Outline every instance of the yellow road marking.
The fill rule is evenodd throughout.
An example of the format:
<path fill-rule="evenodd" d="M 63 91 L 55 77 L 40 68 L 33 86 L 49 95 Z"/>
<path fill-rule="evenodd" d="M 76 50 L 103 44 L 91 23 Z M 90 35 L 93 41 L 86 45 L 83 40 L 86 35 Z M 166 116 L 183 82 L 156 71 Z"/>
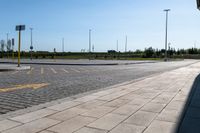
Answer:
<path fill-rule="evenodd" d="M 55 69 L 51 68 L 52 71 L 54 71 L 52 72 L 56 74 L 57 72 L 56 73 Z"/>
<path fill-rule="evenodd" d="M 25 89 L 37 89 L 50 85 L 47 83 L 42 83 L 38 84 L 32 84 L 18 85 L 14 86 L 16 87 L 6 88 L 0 88 L 0 92 L 8 92 L 16 90 Z"/>
<path fill-rule="evenodd" d="M 41 67 L 41 74 L 44 74 L 44 69 L 45 68 Z"/>
<path fill-rule="evenodd" d="M 75 69 L 71 68 L 71 70 L 75 71 L 75 72 L 79 73 L 81 72 Z"/>
<path fill-rule="evenodd" d="M 67 70 L 63 69 L 62 69 L 64 72 L 69 73 Z"/>
<path fill-rule="evenodd" d="M 27 74 L 31 74 L 34 69 L 35 68 L 30 68 L 32 69 L 28 71 Z"/>

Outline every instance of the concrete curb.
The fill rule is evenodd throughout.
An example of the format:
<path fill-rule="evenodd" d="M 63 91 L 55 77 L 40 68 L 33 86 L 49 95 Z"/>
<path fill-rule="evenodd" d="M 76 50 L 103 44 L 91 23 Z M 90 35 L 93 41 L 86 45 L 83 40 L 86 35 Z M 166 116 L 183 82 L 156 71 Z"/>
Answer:
<path fill-rule="evenodd" d="M 8 64 L 10 65 L 6 64 L 1 64 L 0 67 L 0 71 L 19 71 L 26 70 L 30 70 L 31 67 L 29 66 L 23 66 L 17 67 L 17 65 L 12 65 Z"/>
<path fill-rule="evenodd" d="M 31 65 L 29 64 L 42 65 L 67 65 L 82 66 L 99 66 L 108 65 L 106 66 L 111 65 L 124 65 L 139 64 L 153 63 L 157 63 L 157 61 L 148 61 L 143 62 L 139 62 L 125 63 L 61 63 L 45 62 L 21 62 L 21 64 L 27 64 Z M 0 63 L 5 64 L 18 64 L 15 62 L 0 62 Z"/>

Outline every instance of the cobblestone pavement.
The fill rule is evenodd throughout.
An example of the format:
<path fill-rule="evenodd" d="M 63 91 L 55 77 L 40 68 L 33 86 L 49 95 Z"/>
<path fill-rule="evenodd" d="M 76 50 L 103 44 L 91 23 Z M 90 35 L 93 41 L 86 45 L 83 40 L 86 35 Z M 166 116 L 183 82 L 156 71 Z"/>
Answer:
<path fill-rule="evenodd" d="M 32 69 L 29 71 L 20 71 L 4 72 L 0 72 L 0 114 L 5 114 L 5 113 L 25 108 L 59 99 L 75 95 L 81 93 L 107 87 L 109 86 L 127 81 L 129 81 L 157 73 L 170 70 L 196 62 L 195 60 L 185 60 L 187 61 L 170 62 L 164 63 L 166 62 L 155 63 L 127 65 L 103 66 L 67 66 L 61 65 L 57 66 L 51 65 L 31 65 Z M 49 85 L 37 89 L 33 89 L 29 87 L 26 88 L 26 86 L 31 86 L 33 84 L 45 84 L 45 83 Z M 6 89 L 11 91 L 1 91 Z M 25 86 L 20 88 L 19 86 Z M 12 89 L 16 87 L 18 89 Z"/>
<path fill-rule="evenodd" d="M 0 132 L 5 133 L 176 133 L 199 133 L 200 129 L 199 125 L 200 121 L 199 104 L 200 80 L 199 76 L 200 70 L 200 63 L 196 63 L 191 65 L 155 75 L 144 79 L 121 86 L 114 86 L 109 89 L 100 91 L 81 97 L 71 100 L 67 100 L 39 110 L 23 114 L 0 121 Z"/>

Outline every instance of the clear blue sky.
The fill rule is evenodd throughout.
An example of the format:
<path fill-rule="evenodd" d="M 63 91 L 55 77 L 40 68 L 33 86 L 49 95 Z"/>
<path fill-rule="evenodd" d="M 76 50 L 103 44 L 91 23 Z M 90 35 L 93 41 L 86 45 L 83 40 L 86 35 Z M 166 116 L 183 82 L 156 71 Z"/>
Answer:
<path fill-rule="evenodd" d="M 65 51 L 79 51 L 82 49 L 88 49 L 88 30 L 92 28 L 92 42 L 95 46 L 95 51 L 106 51 L 109 49 L 116 49 L 116 41 L 119 40 L 119 50 L 124 51 L 125 36 L 128 35 L 128 50 L 143 49 L 151 46 L 155 48 L 164 48 L 165 30 L 165 14 L 162 9 L 169 8 L 172 10 L 169 14 L 169 42 L 176 48 L 186 48 L 193 47 L 195 42 L 197 47 L 200 47 L 200 12 L 196 8 L 196 0 L 0 0 L 0 14 L 1 18 L 0 27 L 0 39 L 6 39 L 6 33 L 9 33 L 9 38 L 13 37 L 17 40 L 17 33 L 15 30 L 15 25 L 20 24 L 26 24 L 26 30 L 22 34 L 22 50 L 29 50 L 30 44 L 30 32 L 29 27 L 33 27 L 33 40 L 34 50 L 45 50 L 52 51 L 54 47 L 59 51 L 63 50 L 61 43 L 63 36 L 65 39 Z"/>

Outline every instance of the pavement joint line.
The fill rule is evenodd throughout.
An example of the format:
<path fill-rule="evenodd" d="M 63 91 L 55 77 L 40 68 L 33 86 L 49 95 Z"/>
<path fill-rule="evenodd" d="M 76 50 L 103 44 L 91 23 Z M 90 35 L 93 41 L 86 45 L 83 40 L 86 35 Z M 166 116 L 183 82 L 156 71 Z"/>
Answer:
<path fill-rule="evenodd" d="M 69 71 L 67 71 L 67 70 L 63 68 L 62 70 L 66 73 L 69 73 Z"/>
<path fill-rule="evenodd" d="M 71 68 L 71 70 L 75 72 L 80 73 L 80 71 L 76 69 Z"/>
<path fill-rule="evenodd" d="M 16 74 L 20 71 L 15 71 L 10 74 Z"/>
<path fill-rule="evenodd" d="M 34 69 L 32 66 L 31 68 L 27 73 L 28 75 L 31 74 Z"/>
<path fill-rule="evenodd" d="M 50 68 L 55 75 L 57 73 L 54 68 Z"/>

